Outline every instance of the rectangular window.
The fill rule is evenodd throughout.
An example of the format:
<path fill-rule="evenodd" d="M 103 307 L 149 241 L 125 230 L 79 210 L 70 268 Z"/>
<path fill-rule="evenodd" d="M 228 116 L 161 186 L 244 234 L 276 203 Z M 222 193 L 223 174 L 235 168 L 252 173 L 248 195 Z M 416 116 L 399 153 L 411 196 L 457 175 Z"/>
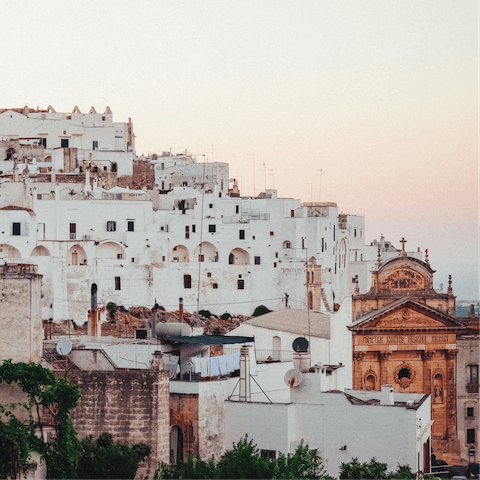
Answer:
<path fill-rule="evenodd" d="M 474 408 L 472 407 L 468 407 L 467 410 L 467 416 L 469 417 L 473 417 L 474 415 Z"/>
<path fill-rule="evenodd" d="M 274 236 L 274 232 L 272 231 L 270 231 L 270 236 Z"/>
<path fill-rule="evenodd" d="M 113 172 L 117 172 L 117 163 L 113 162 L 111 166 L 111 171 Z"/>
<path fill-rule="evenodd" d="M 260 265 L 260 256 L 255 256 L 254 259 L 254 264 L 256 265 Z"/>
<path fill-rule="evenodd" d="M 467 365 L 467 383 L 470 384 L 477 384 L 478 382 L 478 365 Z"/>
<path fill-rule="evenodd" d="M 292 218 L 295 217 L 295 211 L 293 210 L 291 210 L 291 216 Z"/>
<path fill-rule="evenodd" d="M 238 281 L 237 279 L 237 289 L 244 289 L 244 281 L 243 279 L 239 279 Z"/>
<path fill-rule="evenodd" d="M 47 147 L 47 138 L 45 137 L 43 138 L 41 138 L 41 143 L 39 144 L 45 148 Z"/>
<path fill-rule="evenodd" d="M 192 231 L 191 229 L 192 233 L 194 233 L 196 232 L 196 225 L 192 225 Z"/>
<path fill-rule="evenodd" d="M 13 222 L 15 223 L 12 223 L 12 235 L 18 236 L 21 235 L 21 223 L 17 222 Z"/>
<path fill-rule="evenodd" d="M 213 289 L 218 289 L 218 284 L 217 283 L 213 283 L 212 286 Z"/>
<path fill-rule="evenodd" d="M 321 251 L 324 252 L 324 238 L 322 238 L 322 242 Z"/>
<path fill-rule="evenodd" d="M 336 235 L 335 225 L 333 225 L 333 239 L 335 242 L 335 233 Z"/>
<path fill-rule="evenodd" d="M 123 258 L 123 254 L 119 253 L 117 255 L 117 259 L 122 259 Z"/>
<path fill-rule="evenodd" d="M 467 443 L 470 444 L 475 444 L 475 429 L 467 429 Z"/>
<path fill-rule="evenodd" d="M 115 277 L 115 290 L 121 290 L 121 281 L 120 277 Z"/>
<path fill-rule="evenodd" d="M 261 450 L 261 457 L 265 459 L 275 459 L 276 457 L 276 451 L 272 450 Z"/>
<path fill-rule="evenodd" d="M 98 141 L 94 140 L 92 143 L 92 150 L 94 150 L 98 149 Z"/>
<path fill-rule="evenodd" d="M 213 204 L 209 204 L 209 208 L 213 208 Z"/>
<path fill-rule="evenodd" d="M 75 240 L 76 238 L 76 223 L 70 223 L 70 228 L 69 226 L 70 234 L 70 238 L 71 240 Z"/>
<path fill-rule="evenodd" d="M 208 228 L 209 228 L 209 232 L 211 233 L 215 233 L 216 231 L 216 225 L 209 225 Z"/>
<path fill-rule="evenodd" d="M 245 230 L 239 230 L 239 239 L 245 239 Z"/>
<path fill-rule="evenodd" d="M 191 275 L 184 275 L 184 288 L 186 289 L 190 289 L 191 287 Z"/>
<path fill-rule="evenodd" d="M 211 272 L 207 272 L 207 277 L 211 278 L 210 277 L 212 276 Z"/>
<path fill-rule="evenodd" d="M 107 221 L 107 231 L 111 232 L 116 231 L 116 222 L 114 221 Z"/>
<path fill-rule="evenodd" d="M 105 121 L 106 120 L 106 116 L 102 116 L 102 121 Z"/>
<path fill-rule="evenodd" d="M 189 225 L 185 226 L 185 238 L 188 239 L 189 239 L 190 232 L 189 231 L 189 226 L 187 226 Z"/>
<path fill-rule="evenodd" d="M 275 261 L 274 263 L 274 268 L 278 267 L 277 266 L 277 264 Z"/>
<path fill-rule="evenodd" d="M 162 184 L 161 189 L 164 190 L 165 190 L 165 181 L 162 181 Z"/>
<path fill-rule="evenodd" d="M 132 231 L 133 233 L 134 229 L 134 221 L 127 221 L 127 231 Z"/>
<path fill-rule="evenodd" d="M 162 256 L 162 261 L 165 261 L 165 256 Z"/>
<path fill-rule="evenodd" d="M 236 205 L 236 214 L 240 213 L 239 212 L 239 205 Z"/>
<path fill-rule="evenodd" d="M 69 140 L 67 139 L 61 139 L 61 148 L 68 148 L 69 144 Z"/>
<path fill-rule="evenodd" d="M 205 255 L 201 254 L 200 253 L 198 261 L 200 262 L 204 262 L 204 256 Z"/>

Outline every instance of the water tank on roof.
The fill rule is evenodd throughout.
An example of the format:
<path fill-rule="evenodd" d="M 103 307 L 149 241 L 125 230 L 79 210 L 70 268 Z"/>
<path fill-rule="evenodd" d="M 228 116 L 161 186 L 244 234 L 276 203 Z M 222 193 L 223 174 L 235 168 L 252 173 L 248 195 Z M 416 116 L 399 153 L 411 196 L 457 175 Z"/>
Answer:
<path fill-rule="evenodd" d="M 173 322 L 166 323 L 157 323 L 155 331 L 157 335 L 183 336 L 192 336 L 192 329 L 189 325 L 185 323 Z"/>

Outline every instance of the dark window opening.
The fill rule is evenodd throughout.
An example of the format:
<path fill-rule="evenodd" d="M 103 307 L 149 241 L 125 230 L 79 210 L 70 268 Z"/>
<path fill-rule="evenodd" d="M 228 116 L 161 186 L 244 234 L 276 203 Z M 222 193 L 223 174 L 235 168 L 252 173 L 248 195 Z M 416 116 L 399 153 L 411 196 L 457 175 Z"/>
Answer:
<path fill-rule="evenodd" d="M 213 204 L 209 204 L 209 208 L 213 208 Z"/>
<path fill-rule="evenodd" d="M 239 279 L 238 281 L 237 279 L 237 289 L 244 289 L 244 281 L 243 279 Z"/>
<path fill-rule="evenodd" d="M 12 235 L 17 235 L 17 236 L 21 235 L 21 223 L 15 222 L 12 225 Z"/>
<path fill-rule="evenodd" d="M 122 259 L 123 258 L 123 254 L 119 253 L 117 255 L 117 259 Z"/>
<path fill-rule="evenodd" d="M 256 265 L 260 265 L 260 256 L 255 256 L 254 259 L 254 264 Z"/>
<path fill-rule="evenodd" d="M 475 429 L 467 429 L 467 443 L 470 444 L 475 444 Z"/>
<path fill-rule="evenodd" d="M 115 290 L 121 290 L 121 281 L 120 277 L 115 277 Z"/>
<path fill-rule="evenodd" d="M 474 415 L 474 408 L 472 407 L 468 407 L 467 410 L 467 416 L 469 417 L 473 417 Z"/>
<path fill-rule="evenodd" d="M 213 283 L 212 286 L 213 289 L 218 289 L 218 284 L 217 283 Z"/>
<path fill-rule="evenodd" d="M 67 139 L 61 139 L 61 148 L 68 148 L 69 146 L 69 140 Z"/>
<path fill-rule="evenodd" d="M 274 236 L 274 232 L 272 231 L 270 231 L 270 236 Z"/>
<path fill-rule="evenodd" d="M 116 231 L 116 222 L 112 221 L 107 221 L 107 231 Z"/>
<path fill-rule="evenodd" d="M 245 239 L 245 230 L 239 230 L 239 239 Z"/>
<path fill-rule="evenodd" d="M 215 233 L 216 231 L 216 225 L 210 225 L 208 226 L 209 230 L 209 233 Z"/>
<path fill-rule="evenodd" d="M 134 221 L 127 221 L 127 231 L 134 231 Z"/>
<path fill-rule="evenodd" d="M 210 277 L 212 276 L 211 272 L 207 272 L 207 277 L 211 278 Z"/>
<path fill-rule="evenodd" d="M 467 383 L 470 384 L 477 384 L 478 382 L 478 365 L 467 365 Z"/>
<path fill-rule="evenodd" d="M 71 240 L 75 240 L 76 238 L 76 223 L 70 223 L 69 229 L 70 231 L 70 238 Z"/>
<path fill-rule="evenodd" d="M 188 239 L 189 239 L 190 232 L 189 231 L 189 226 L 185 226 L 185 238 Z"/>
<path fill-rule="evenodd" d="M 98 149 L 98 141 L 94 140 L 92 143 L 92 149 L 94 150 Z"/>
<path fill-rule="evenodd" d="M 231 252 L 229 255 L 229 264 L 232 265 L 235 263 L 235 258 L 233 254 Z"/>
<path fill-rule="evenodd" d="M 191 275 L 184 275 L 184 288 L 186 289 L 190 289 L 191 287 Z"/>
<path fill-rule="evenodd" d="M 404 367 L 400 369 L 398 373 L 398 377 L 399 379 L 403 378 L 407 378 L 410 379 L 411 377 L 411 373 L 410 369 Z"/>
<path fill-rule="evenodd" d="M 112 163 L 111 167 L 111 171 L 113 172 L 117 172 L 117 163 L 113 162 L 115 163 Z"/>
<path fill-rule="evenodd" d="M 194 233 L 196 232 L 196 225 L 192 225 L 192 231 L 191 229 L 192 233 Z"/>
<path fill-rule="evenodd" d="M 239 205 L 236 205 L 236 214 L 240 213 L 239 212 Z"/>
<path fill-rule="evenodd" d="M 260 453 L 261 453 L 261 457 L 265 459 L 275 459 L 276 457 L 276 451 L 272 450 L 261 450 Z"/>

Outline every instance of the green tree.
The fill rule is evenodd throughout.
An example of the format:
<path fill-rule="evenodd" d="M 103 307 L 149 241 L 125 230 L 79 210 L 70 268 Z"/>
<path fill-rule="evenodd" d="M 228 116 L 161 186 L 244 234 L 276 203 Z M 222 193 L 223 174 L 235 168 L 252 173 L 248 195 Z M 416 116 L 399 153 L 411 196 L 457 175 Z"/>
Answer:
<path fill-rule="evenodd" d="M 254 317 L 257 317 L 265 314 L 271 312 L 271 310 L 266 307 L 267 306 L 261 305 L 257 307 L 256 308 L 253 314 Z"/>
<path fill-rule="evenodd" d="M 151 454 L 151 450 L 149 446 L 145 444 L 138 444 L 130 445 L 126 443 L 114 442 L 111 434 L 107 433 L 103 433 L 96 441 L 90 436 L 80 441 L 77 477 L 83 479 L 122 479 L 135 478 L 140 462 L 144 460 Z"/>
<path fill-rule="evenodd" d="M 297 448 L 294 454 L 289 454 L 285 455 L 281 453 L 276 461 L 275 471 L 273 478 L 282 479 L 311 479 L 330 478 L 325 473 L 316 449 L 310 449 L 307 445 L 303 445 L 303 439 L 301 443 Z"/>
<path fill-rule="evenodd" d="M 398 465 L 397 471 L 393 472 L 387 473 L 387 464 L 376 461 L 375 457 L 371 459 L 368 463 L 366 462 L 360 463 L 355 456 L 350 463 L 341 463 L 341 470 L 340 479 L 415 479 L 416 475 L 412 472 L 410 467 L 405 465 Z"/>
<path fill-rule="evenodd" d="M 20 472 L 25 473 L 32 452 L 38 452 L 47 467 L 47 478 L 75 478 L 77 466 L 78 446 L 78 439 L 69 413 L 77 404 L 80 397 L 80 392 L 78 386 L 74 385 L 38 364 L 32 363 L 14 363 L 10 360 L 6 360 L 0 367 L 0 383 L 15 384 L 26 394 L 27 402 L 0 406 L 0 474 L 1 478 L 17 477 Z M 50 409 L 56 417 L 56 437 L 49 442 L 45 442 L 42 437 L 37 436 L 37 431 L 42 432 L 40 409 L 44 407 Z M 34 420 L 34 408 L 38 419 Z M 24 417 L 29 420 L 23 422 Z"/>
<path fill-rule="evenodd" d="M 162 462 L 154 474 L 154 478 L 165 479 L 213 479 L 217 478 L 216 463 L 213 458 L 207 461 L 203 461 L 198 455 L 195 457 L 188 455 L 186 461 L 179 459 L 175 462 L 171 464 L 164 463 Z"/>
<path fill-rule="evenodd" d="M 262 457 L 259 449 L 253 444 L 253 440 L 248 440 L 247 436 L 233 446 L 233 449 L 226 452 L 217 464 L 217 478 L 232 479 L 272 479 L 276 463 Z"/>

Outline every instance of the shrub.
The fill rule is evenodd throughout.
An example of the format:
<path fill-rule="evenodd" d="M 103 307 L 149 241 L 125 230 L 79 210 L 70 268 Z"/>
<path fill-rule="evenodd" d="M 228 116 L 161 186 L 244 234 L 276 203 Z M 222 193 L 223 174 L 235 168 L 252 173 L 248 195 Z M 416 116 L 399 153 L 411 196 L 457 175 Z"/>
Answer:
<path fill-rule="evenodd" d="M 263 305 L 259 305 L 255 310 L 253 314 L 254 317 L 257 317 L 270 312 L 272 311 Z"/>

